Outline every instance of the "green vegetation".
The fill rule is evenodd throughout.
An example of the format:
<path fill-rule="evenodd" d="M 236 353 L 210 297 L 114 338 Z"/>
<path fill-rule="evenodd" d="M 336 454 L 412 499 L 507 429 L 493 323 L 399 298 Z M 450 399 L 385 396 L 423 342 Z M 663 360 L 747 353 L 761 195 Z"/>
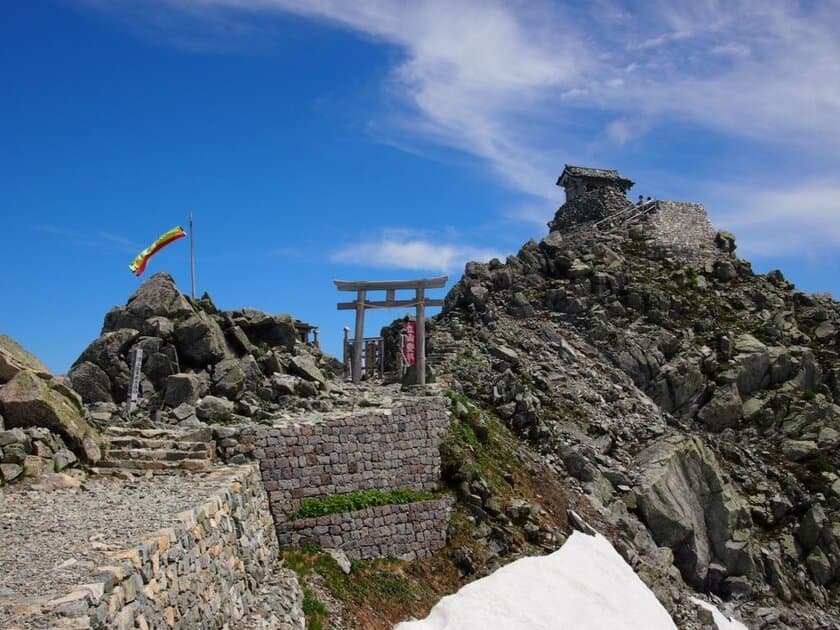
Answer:
<path fill-rule="evenodd" d="M 404 618 L 408 613 L 423 616 L 439 597 L 426 586 L 431 579 L 421 571 L 422 561 L 411 563 L 390 559 L 380 559 L 363 562 L 353 561 L 350 574 L 345 574 L 333 558 L 315 545 L 299 549 L 290 548 L 282 549 L 280 556 L 285 566 L 297 573 L 305 584 L 314 577 L 330 594 L 343 603 L 351 610 L 377 611 L 392 619 Z M 326 628 L 329 612 L 308 587 L 304 589 L 304 610 L 308 628 Z M 441 571 L 435 571 L 440 577 Z"/>
<path fill-rule="evenodd" d="M 393 490 L 385 492 L 377 489 L 368 489 L 345 494 L 323 496 L 303 500 L 299 508 L 289 516 L 290 520 L 347 512 L 387 505 L 396 505 L 428 500 L 436 498 L 435 494 L 428 492 L 420 492 L 404 489 Z"/>
<path fill-rule="evenodd" d="M 310 589 L 304 588 L 304 599 L 302 608 L 306 618 L 306 627 L 311 630 L 321 630 L 325 627 L 325 623 L 329 615 L 329 613 L 325 605 L 316 598 Z"/>

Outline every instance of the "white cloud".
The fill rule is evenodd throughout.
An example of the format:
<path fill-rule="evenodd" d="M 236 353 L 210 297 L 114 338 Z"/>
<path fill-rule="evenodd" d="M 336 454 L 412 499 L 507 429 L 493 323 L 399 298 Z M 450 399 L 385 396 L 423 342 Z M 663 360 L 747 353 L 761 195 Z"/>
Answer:
<path fill-rule="evenodd" d="M 421 271 L 449 272 L 461 270 L 466 262 L 475 260 L 485 262 L 493 258 L 504 258 L 502 254 L 494 251 L 457 243 L 435 242 L 410 230 L 385 230 L 378 238 L 344 247 L 331 255 L 329 260 L 339 263 L 372 267 Z"/>
<path fill-rule="evenodd" d="M 818 255 L 840 249 L 840 186 L 837 182 L 823 181 L 805 181 L 786 188 L 775 187 L 758 189 L 738 187 L 721 187 L 714 193 L 715 205 L 727 209 L 718 220 L 721 226 L 734 232 L 738 238 L 740 252 L 749 256 Z"/>
<path fill-rule="evenodd" d="M 404 54 L 395 60 L 387 78 L 387 93 L 404 105 L 403 116 L 380 120 L 377 135 L 393 133 L 395 145 L 411 146 L 411 137 L 458 149 L 483 160 L 506 185 L 552 206 L 559 197 L 553 184 L 563 163 L 596 161 L 607 166 L 623 166 L 610 161 L 631 142 L 666 124 L 686 124 L 752 145 L 757 155 L 769 146 L 783 153 L 796 153 L 818 176 L 836 173 L 840 150 L 840 11 L 837 2 L 802 3 L 785 0 L 643 0 L 629 3 L 616 0 L 597 0 L 587 3 L 533 0 L 529 2 L 422 0 L 365 0 L 159 0 L 151 14 L 160 28 L 171 28 L 172 22 L 206 20 L 217 33 L 237 34 L 243 18 L 288 14 L 324 21 L 396 47 Z M 799 189 L 790 188 L 777 194 L 775 204 L 789 212 L 800 206 Z M 768 182 L 764 164 L 755 166 L 756 182 Z M 742 196 L 760 192 L 755 184 L 741 189 Z M 726 156 L 720 156 L 720 178 L 725 179 Z M 829 243 L 831 238 L 816 231 L 809 236 Z M 759 195 L 749 200 L 754 206 L 767 200 Z M 765 215 L 752 228 L 770 225 Z M 412 251 L 423 252 L 420 240 Z M 98 7 L 104 0 L 86 0 Z M 234 26 L 220 29 L 227 19 Z M 195 26 L 183 30 L 194 36 Z"/>

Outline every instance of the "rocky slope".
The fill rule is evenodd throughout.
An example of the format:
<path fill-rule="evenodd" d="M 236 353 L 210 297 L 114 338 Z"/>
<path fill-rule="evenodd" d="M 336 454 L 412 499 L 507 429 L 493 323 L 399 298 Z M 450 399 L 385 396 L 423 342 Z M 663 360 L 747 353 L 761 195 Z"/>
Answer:
<path fill-rule="evenodd" d="M 746 622 L 755 627 L 840 627 L 840 597 L 840 408 L 835 402 L 840 394 L 840 305 L 828 297 L 800 293 L 777 271 L 758 276 L 736 255 L 733 235 L 718 232 L 715 251 L 690 252 L 664 248 L 649 228 L 648 217 L 612 223 L 603 220 L 630 206 L 622 196 L 599 190 L 559 210 L 546 239 L 528 243 L 506 262 L 472 263 L 447 297 L 444 312 L 433 322 L 429 353 L 436 354 L 440 378 L 500 419 L 521 438 L 520 451 L 534 453 L 556 474 L 553 482 L 588 500 L 590 522 L 607 534 L 677 618 L 690 627 L 681 584 L 729 600 Z M 492 496 L 481 492 L 480 476 L 454 485 L 479 520 L 493 521 Z"/>
<path fill-rule="evenodd" d="M 233 422 L 268 421 L 287 409 L 329 411 L 342 400 L 340 389 L 329 377 L 343 369 L 340 363 L 322 354 L 316 345 L 300 340 L 293 318 L 287 315 L 274 315 L 248 308 L 232 311 L 219 311 L 208 295 L 193 301 L 179 291 L 168 273 L 158 273 L 142 284 L 124 306 L 116 307 L 106 314 L 101 335 L 85 349 L 69 371 L 68 378 L 74 389 L 79 392 L 95 419 L 107 424 L 133 422 L 123 413 L 122 406 L 128 395 L 132 352 L 137 349 L 143 350 L 138 410 L 133 420 L 140 423 L 193 427 L 205 422 Z"/>

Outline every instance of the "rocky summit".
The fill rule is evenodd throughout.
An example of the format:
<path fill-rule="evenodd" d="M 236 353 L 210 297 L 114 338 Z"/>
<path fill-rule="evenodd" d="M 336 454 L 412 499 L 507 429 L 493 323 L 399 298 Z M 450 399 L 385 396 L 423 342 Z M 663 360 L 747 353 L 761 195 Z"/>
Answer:
<path fill-rule="evenodd" d="M 0 528 L 14 544 L 0 551 L 0 562 L 21 564 L 0 581 L 0 623 L 39 628 L 37 619 L 62 619 L 67 627 L 303 627 L 378 628 L 425 615 L 440 598 L 516 559 L 556 551 L 574 530 L 602 533 L 646 584 L 681 629 L 714 627 L 708 603 L 754 628 L 840 628 L 840 304 L 829 297 L 800 292 L 777 270 L 762 276 L 736 254 L 735 236 L 714 229 L 701 205 L 669 201 L 629 202 L 621 190 L 605 187 L 580 192 L 559 209 L 541 242 L 530 241 L 505 261 L 471 262 L 446 297 L 442 314 L 427 320 L 428 387 L 401 386 L 396 373 L 355 386 L 345 381 L 344 366 L 307 340 L 294 318 L 250 309 L 220 311 L 208 295 L 192 301 L 163 272 L 149 278 L 126 302 L 106 313 L 101 334 L 79 356 L 66 378 L 52 375 L 18 344 L 0 335 L 0 495 Z M 141 351 L 137 407 L 126 410 L 137 351 Z M 383 328 L 386 367 L 392 363 L 399 326 Z M 67 549 L 70 560 L 39 553 L 46 549 Z M 108 513 L 132 528 L 126 534 L 110 524 Z M 19 534 L 28 526 L 45 534 L 35 541 Z"/>
<path fill-rule="evenodd" d="M 691 203 L 693 233 L 674 241 L 672 226 L 688 203 L 640 210 L 613 190 L 603 189 L 584 194 L 560 208 L 542 242 L 529 242 L 504 262 L 472 263 L 447 297 L 445 310 L 434 323 L 430 353 L 442 348 L 438 368 L 451 387 L 491 410 L 555 473 L 554 483 L 585 495 L 594 519 L 673 613 L 683 607 L 682 584 L 731 602 L 739 617 L 753 627 L 837 627 L 840 622 L 840 405 L 840 305 L 831 298 L 799 292 L 778 270 L 761 276 L 735 254 L 735 236 L 715 231 Z M 463 497 L 476 492 L 475 480 L 458 486 Z"/>

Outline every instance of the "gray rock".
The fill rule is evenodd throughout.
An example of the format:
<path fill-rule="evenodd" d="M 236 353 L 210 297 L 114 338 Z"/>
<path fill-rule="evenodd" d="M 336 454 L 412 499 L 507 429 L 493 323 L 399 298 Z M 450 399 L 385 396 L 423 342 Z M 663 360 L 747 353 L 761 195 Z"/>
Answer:
<path fill-rule="evenodd" d="M 743 334 L 736 339 L 734 349 L 735 355 L 733 360 L 736 366 L 738 390 L 741 396 L 745 397 L 760 389 L 766 388 L 770 381 L 769 373 L 770 363 L 770 357 L 768 347 L 751 335 Z"/>
<path fill-rule="evenodd" d="M 85 437 L 98 441 L 93 428 L 87 423 L 79 400 L 74 398 L 52 381 L 44 381 L 32 372 L 25 370 L 17 373 L 10 383 L 0 389 L 0 406 L 9 426 L 25 427 L 36 426 L 46 427 L 66 438 L 73 447 L 82 448 Z"/>
<path fill-rule="evenodd" d="M 295 374 L 309 381 L 316 382 L 322 386 L 326 381 L 325 376 L 316 365 L 312 357 L 308 355 L 300 355 L 292 358 L 290 366 L 290 370 Z"/>
<path fill-rule="evenodd" d="M 200 368 L 219 362 L 225 357 L 225 341 L 223 332 L 215 321 L 202 311 L 193 315 L 175 328 L 175 344 L 179 357 L 185 364 Z"/>
<path fill-rule="evenodd" d="M 490 355 L 502 361 L 515 366 L 519 364 L 519 356 L 514 350 L 506 346 L 500 345 L 492 345 L 487 348 Z"/>
<path fill-rule="evenodd" d="M 77 462 L 77 457 L 70 451 L 66 449 L 62 449 L 52 455 L 53 467 L 55 472 L 60 472 L 66 468 Z"/>
<path fill-rule="evenodd" d="M 276 373 L 271 376 L 271 385 L 272 389 L 277 396 L 290 396 L 295 395 L 298 383 L 300 382 L 300 378 L 292 375 Z"/>
<path fill-rule="evenodd" d="M 697 418 L 704 424 L 706 429 L 712 432 L 719 432 L 727 428 L 736 428 L 743 413 L 743 405 L 735 383 L 716 388 L 711 400 L 701 408 Z"/>
<path fill-rule="evenodd" d="M 199 403 L 196 409 L 196 414 L 199 419 L 209 422 L 217 422 L 229 420 L 234 409 L 234 403 L 226 399 L 220 398 L 213 396 L 205 396 Z"/>
<path fill-rule="evenodd" d="M 0 333 L 0 384 L 8 382 L 21 370 L 29 370 L 41 375 L 45 376 L 50 374 L 48 368 L 39 360 L 15 341 L 6 335 Z"/>
<path fill-rule="evenodd" d="M 196 409 L 193 405 L 186 403 L 182 403 L 173 409 L 172 412 L 173 416 L 180 422 L 196 416 Z"/>
<path fill-rule="evenodd" d="M 814 332 L 814 338 L 821 343 L 825 343 L 833 340 L 837 333 L 836 329 L 832 323 L 828 321 L 824 321 L 817 326 Z"/>
<path fill-rule="evenodd" d="M 635 491 L 639 514 L 658 544 L 674 550 L 675 562 L 686 581 L 697 586 L 705 584 L 710 563 L 715 558 L 725 563 L 737 559 L 739 567 L 726 566 L 731 573 L 733 569 L 750 570 L 750 564 L 743 561 L 742 554 L 753 555 L 748 541 L 744 546 L 743 553 L 735 554 L 726 546 L 737 530 L 751 527 L 751 519 L 743 501 L 724 479 L 712 452 L 697 438 L 673 437 L 648 447 L 638 457 L 642 470 L 641 482 Z"/>
<path fill-rule="evenodd" d="M 0 475 L 7 483 L 15 480 L 22 475 L 23 469 L 20 465 L 7 463 L 0 464 Z"/>
<path fill-rule="evenodd" d="M 822 530 L 829 521 L 821 505 L 815 504 L 803 517 L 799 527 L 796 532 L 796 539 L 806 552 L 814 548 L 818 541 Z"/>
<path fill-rule="evenodd" d="M 815 583 L 819 585 L 825 585 L 832 579 L 832 571 L 831 564 L 821 548 L 815 547 L 807 557 L 805 561 L 807 567 Z"/>
<path fill-rule="evenodd" d="M 816 442 L 809 440 L 792 440 L 788 439 L 783 441 L 781 445 L 781 449 L 784 456 L 788 459 L 796 462 L 804 460 L 812 457 L 819 453 L 819 448 Z"/>
<path fill-rule="evenodd" d="M 103 332 L 115 331 L 121 328 L 141 328 L 144 321 L 156 316 L 160 316 L 176 321 L 190 316 L 194 310 L 190 303 L 178 290 L 172 278 L 169 274 L 162 272 L 155 274 L 141 284 L 128 301 L 124 308 L 118 307 L 110 312 L 106 316 Z"/>
<path fill-rule="evenodd" d="M 215 366 L 214 371 L 213 383 L 211 389 L 214 395 L 220 396 L 233 400 L 238 400 L 242 395 L 245 389 L 246 377 L 245 373 L 237 359 L 227 359 L 220 362 Z"/>
<path fill-rule="evenodd" d="M 325 551 L 334 559 L 343 573 L 348 574 L 351 572 L 351 563 L 345 552 L 340 549 L 326 549 Z"/>
<path fill-rule="evenodd" d="M 115 401 L 122 401 L 126 399 L 129 385 L 130 371 L 127 361 L 128 350 L 139 336 L 139 331 L 135 329 L 121 329 L 119 330 L 105 333 L 89 345 L 74 364 L 74 366 L 86 361 L 96 364 L 100 368 L 107 374 L 111 382 L 111 392 Z"/>
<path fill-rule="evenodd" d="M 113 402 L 112 389 L 112 383 L 107 373 L 94 363 L 87 361 L 83 361 L 72 366 L 68 374 L 73 389 L 79 393 L 85 403 L 106 402 Z"/>
<path fill-rule="evenodd" d="M 164 402 L 167 406 L 175 408 L 183 404 L 193 404 L 198 400 L 200 388 L 199 378 L 193 374 L 182 373 L 169 376 L 166 381 L 164 398 Z"/>

